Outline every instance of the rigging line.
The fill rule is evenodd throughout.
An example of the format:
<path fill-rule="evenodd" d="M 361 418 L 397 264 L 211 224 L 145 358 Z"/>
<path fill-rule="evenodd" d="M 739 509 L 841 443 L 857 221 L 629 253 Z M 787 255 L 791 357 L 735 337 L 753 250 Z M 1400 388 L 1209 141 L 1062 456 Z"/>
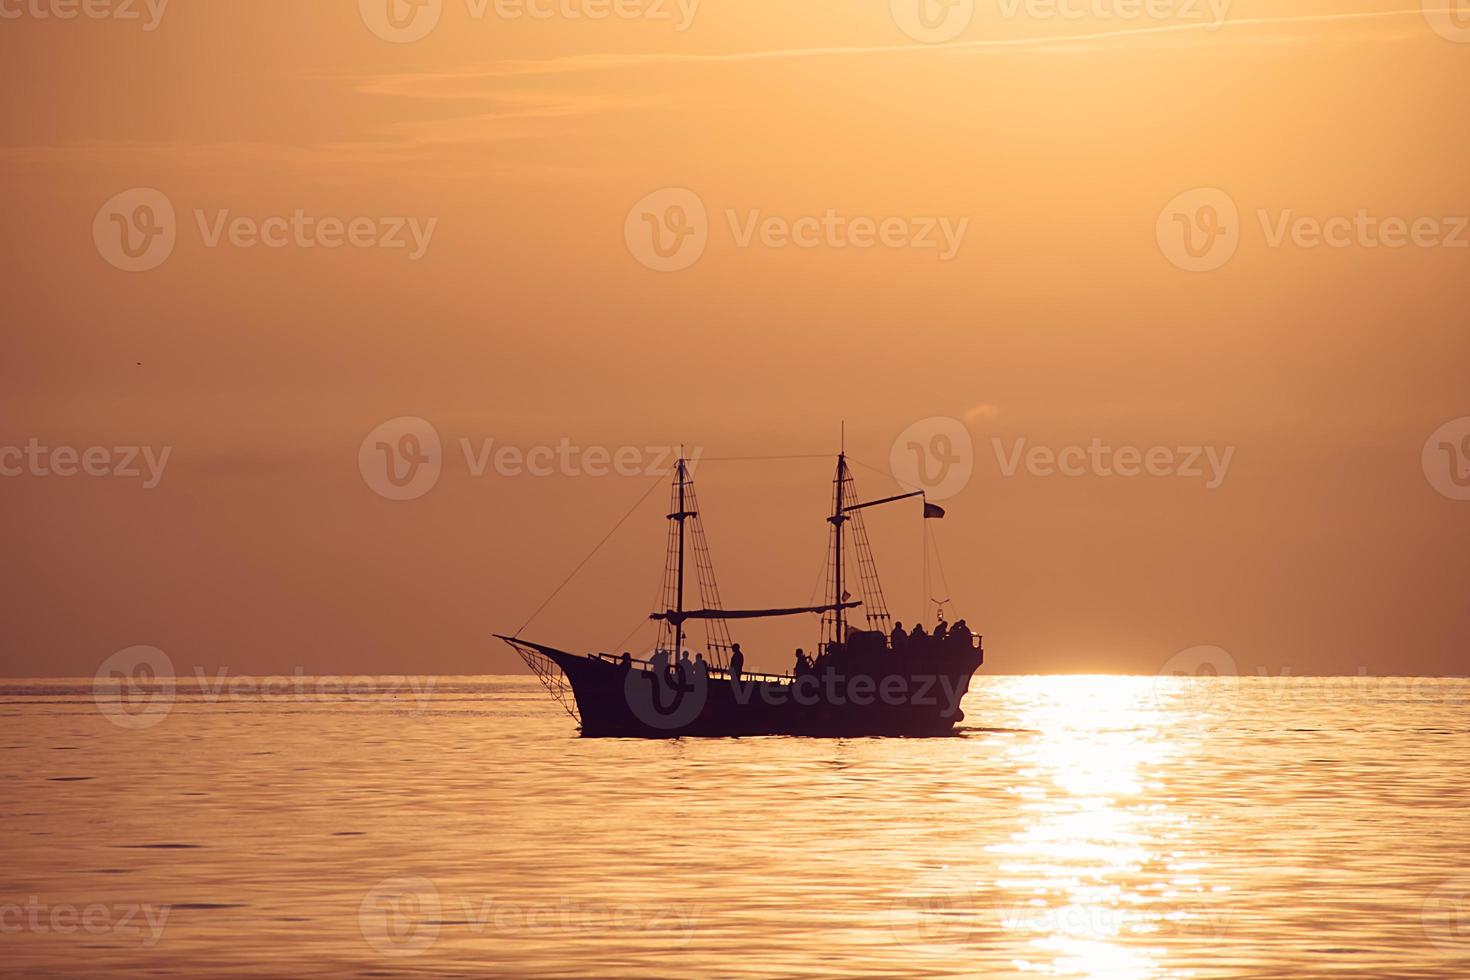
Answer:
<path fill-rule="evenodd" d="M 625 648 L 629 640 L 642 629 L 648 625 L 648 620 L 645 618 L 640 620 L 634 627 L 619 643 L 615 644 L 611 651 L 615 656 L 619 648 Z"/>
<path fill-rule="evenodd" d="M 537 608 L 528 619 L 512 636 L 517 637 L 568 584 L 638 508 L 653 490 L 663 483 L 663 477 L 659 476 L 617 522 L 612 528 L 543 602 Z"/>
<path fill-rule="evenodd" d="M 848 455 L 849 462 L 857 463 L 857 464 L 891 479 L 892 479 L 901 486 L 914 491 L 924 491 L 924 487 L 908 483 L 900 479 L 887 470 L 882 469 Z"/>
<path fill-rule="evenodd" d="M 784 460 L 813 459 L 831 459 L 831 453 L 814 454 L 773 455 L 765 456 L 736 456 L 716 457 L 702 456 L 689 460 L 694 467 L 701 463 L 719 461 L 761 461 Z"/>
<path fill-rule="evenodd" d="M 813 588 L 811 591 L 809 604 L 815 604 L 816 597 L 819 590 L 828 576 L 831 561 L 830 546 L 829 544 L 828 553 L 824 554 Z"/>
<path fill-rule="evenodd" d="M 625 646 L 630 639 L 648 622 L 646 618 L 639 620 L 637 625 L 615 646 L 613 652 L 616 653 L 616 648 Z M 663 593 L 664 579 L 664 575 L 661 571 L 660 575 L 658 587 L 656 588 L 655 597 L 650 606 L 656 608 Z"/>
<path fill-rule="evenodd" d="M 933 535 L 932 529 L 929 534 L 934 543 L 933 549 L 936 563 L 939 573 L 944 592 L 947 598 L 951 594 L 943 567 L 942 560 L 939 550 L 937 540 Z"/>

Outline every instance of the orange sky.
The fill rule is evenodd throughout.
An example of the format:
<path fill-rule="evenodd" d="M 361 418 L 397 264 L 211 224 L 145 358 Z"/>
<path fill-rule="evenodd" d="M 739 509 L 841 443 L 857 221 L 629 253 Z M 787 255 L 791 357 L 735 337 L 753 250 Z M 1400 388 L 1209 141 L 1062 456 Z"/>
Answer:
<path fill-rule="evenodd" d="M 518 20 L 447 0 L 424 38 L 400 44 L 373 34 L 371 1 L 171 0 L 157 19 L 45 18 L 52 0 L 0 0 L 6 290 L 0 445 L 169 447 L 161 479 L 17 474 L 0 477 L 11 571 L 0 613 L 0 674 L 87 676 L 116 649 L 146 643 L 165 649 L 181 672 L 483 673 L 519 668 L 490 633 L 517 627 L 653 481 L 643 477 L 471 475 L 461 445 L 700 446 L 707 456 L 829 453 L 844 418 L 854 458 L 887 469 L 898 435 L 924 418 L 954 418 L 973 442 L 973 475 L 936 525 L 952 598 L 987 641 L 990 670 L 1155 672 L 1178 650 L 1214 643 L 1250 672 L 1464 673 L 1470 630 L 1470 503 L 1439 491 L 1420 454 L 1436 429 L 1470 415 L 1467 261 L 1470 139 L 1457 98 L 1470 82 L 1470 23 L 1390 0 L 1235 0 L 1217 30 L 1204 0 L 1157 0 L 1154 17 L 1108 0 L 1071 0 L 1080 18 L 1047 17 L 1045 2 L 978 1 L 953 38 L 917 37 L 904 5 L 642 0 L 599 20 L 571 0 Z M 699 466 L 700 495 L 727 605 L 806 602 L 823 558 L 831 460 Z M 659 578 L 667 491 L 661 486 L 525 635 L 570 647 L 611 648 L 647 614 Z M 1188 476 L 1004 473 L 1019 439 L 1029 447 L 1234 448 L 1218 487 Z M 364 436 L 400 415 L 427 419 L 444 442 L 440 479 L 416 500 L 385 500 L 358 467 Z M 147 271 L 122 271 L 106 202 L 133 187 L 157 190 L 173 209 L 173 252 Z M 1195 189 L 1218 189 L 1235 209 L 1233 252 L 1202 272 L 1169 239 L 1172 200 Z M 901 507 L 869 518 L 892 607 L 911 623 L 921 602 L 919 520 Z M 630 243 L 643 219 L 669 220 L 667 187 L 692 193 L 704 251 L 686 267 L 656 272 Z M 310 246 L 286 226 L 296 212 L 378 234 L 400 221 L 405 248 Z M 742 627 L 756 665 L 783 667 L 816 623 Z M 1347 219 L 1425 223 L 1419 241 L 1388 248 Z M 1299 218 L 1335 223 L 1346 245 L 1317 245 Z M 862 224 L 888 221 L 896 243 L 861 246 Z M 240 244 L 272 216 L 283 247 Z M 893 480 L 859 467 L 867 496 L 897 491 Z M 816 236 L 812 248 L 778 243 L 787 224 Z"/>

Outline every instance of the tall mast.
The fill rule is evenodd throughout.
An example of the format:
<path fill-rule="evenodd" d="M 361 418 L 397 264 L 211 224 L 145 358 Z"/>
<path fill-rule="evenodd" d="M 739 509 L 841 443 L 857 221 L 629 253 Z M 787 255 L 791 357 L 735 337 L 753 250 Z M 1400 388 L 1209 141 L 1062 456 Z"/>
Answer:
<path fill-rule="evenodd" d="M 834 527 L 834 540 L 835 556 L 833 574 L 833 594 L 835 630 L 835 641 L 841 643 L 845 642 L 842 575 L 843 577 L 843 524 L 847 519 L 843 512 L 844 508 L 843 492 L 846 475 L 845 448 L 839 454 L 835 480 L 834 509 L 833 515 L 830 519 Z"/>
<path fill-rule="evenodd" d="M 685 519 L 689 516 L 686 507 L 686 490 L 687 476 L 685 462 L 682 451 L 677 463 L 676 470 L 678 493 L 676 514 L 672 515 L 678 522 L 676 598 L 676 611 L 681 616 L 676 620 L 675 629 L 676 644 L 673 655 L 676 663 L 682 655 L 683 649 L 684 576 L 685 546 Z"/>

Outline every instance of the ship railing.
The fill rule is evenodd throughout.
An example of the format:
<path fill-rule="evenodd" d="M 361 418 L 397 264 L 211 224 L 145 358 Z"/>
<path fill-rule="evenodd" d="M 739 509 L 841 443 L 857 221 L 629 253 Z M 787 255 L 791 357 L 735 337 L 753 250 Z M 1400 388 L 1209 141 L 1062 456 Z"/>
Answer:
<path fill-rule="evenodd" d="M 791 673 L 773 673 L 750 671 L 741 671 L 741 680 L 752 680 L 765 683 L 788 684 L 795 682 L 795 675 Z M 710 678 L 728 678 L 732 675 L 727 667 L 710 665 L 706 668 Z M 616 665 L 621 662 L 621 655 L 600 652 L 592 655 L 597 659 Z M 654 664 L 649 660 L 630 657 L 630 664 L 637 667 L 651 670 Z M 983 636 L 979 634 L 971 634 L 971 648 L 978 650 L 983 649 Z M 667 666 L 672 669 L 675 665 L 671 660 Z"/>
<path fill-rule="evenodd" d="M 769 683 L 791 683 L 794 679 L 794 675 L 747 671 L 741 671 L 741 680 L 752 680 Z M 732 675 L 728 668 L 710 665 L 707 669 L 709 676 L 713 678 L 727 678 Z M 595 653 L 594 658 L 616 665 L 621 662 L 621 655 L 605 653 Z M 630 658 L 631 665 L 642 668 L 652 669 L 652 661 L 635 658 Z M 671 662 L 667 665 L 672 669 L 675 665 Z"/>

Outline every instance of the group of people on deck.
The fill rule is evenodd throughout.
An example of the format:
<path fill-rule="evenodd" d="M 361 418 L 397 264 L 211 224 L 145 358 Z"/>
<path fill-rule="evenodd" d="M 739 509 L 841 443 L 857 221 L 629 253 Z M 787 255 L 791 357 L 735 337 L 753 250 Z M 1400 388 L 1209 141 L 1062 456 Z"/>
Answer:
<path fill-rule="evenodd" d="M 973 634 L 964 619 L 960 619 L 951 627 L 941 618 L 931 636 L 925 629 L 922 623 L 916 624 L 910 632 L 905 632 L 902 623 L 896 621 L 889 637 L 890 648 L 897 654 L 911 646 L 922 647 L 932 643 L 937 644 L 948 643 L 969 645 L 973 644 Z"/>
<path fill-rule="evenodd" d="M 670 650 L 658 649 L 652 655 L 649 662 L 654 674 L 667 675 L 671 668 L 679 680 L 696 679 L 707 679 L 709 672 L 709 666 L 702 653 L 695 653 L 692 659 L 689 651 L 685 649 L 678 661 L 671 663 Z M 625 652 L 622 659 L 626 663 L 630 663 L 631 659 L 629 654 Z"/>
<path fill-rule="evenodd" d="M 654 651 L 648 662 L 652 673 L 659 676 L 670 677 L 677 683 L 707 680 L 712 668 L 701 653 L 690 654 L 688 650 L 683 651 L 682 656 L 674 660 L 669 650 L 660 648 Z M 740 680 L 744 666 L 744 655 L 738 642 L 732 645 L 728 668 L 724 671 L 736 681 Z M 618 670 L 625 675 L 632 669 L 633 662 L 631 653 L 625 651 L 617 661 Z"/>
<path fill-rule="evenodd" d="M 912 631 L 905 631 L 902 622 L 896 622 L 887 639 L 889 648 L 895 655 L 915 654 L 940 644 L 950 644 L 968 646 L 973 644 L 973 634 L 964 619 L 958 620 L 952 627 L 941 618 L 932 636 L 921 624 L 916 624 Z M 792 676 L 800 677 L 810 674 L 820 674 L 829 666 L 841 667 L 844 656 L 848 651 L 838 644 L 830 643 L 815 659 L 810 658 L 801 647 L 796 650 Z"/>
<path fill-rule="evenodd" d="M 933 633 L 929 633 L 921 622 L 907 632 L 900 621 L 895 623 L 888 637 L 888 647 L 894 655 L 918 654 L 941 645 L 972 647 L 974 635 L 964 619 L 957 620 L 952 626 L 941 618 Z M 686 649 L 676 661 L 667 649 L 656 649 L 650 658 L 649 665 L 656 675 L 667 676 L 671 674 L 677 682 L 708 680 L 711 670 L 702 653 L 691 654 Z M 813 659 L 800 648 L 796 650 L 792 675 L 797 678 L 821 673 L 830 666 L 839 666 L 846 652 L 841 644 L 831 643 Z M 738 683 L 744 671 L 744 655 L 738 643 L 732 645 L 727 674 Z M 631 668 L 631 655 L 625 652 L 620 659 L 618 667 L 625 672 Z"/>

